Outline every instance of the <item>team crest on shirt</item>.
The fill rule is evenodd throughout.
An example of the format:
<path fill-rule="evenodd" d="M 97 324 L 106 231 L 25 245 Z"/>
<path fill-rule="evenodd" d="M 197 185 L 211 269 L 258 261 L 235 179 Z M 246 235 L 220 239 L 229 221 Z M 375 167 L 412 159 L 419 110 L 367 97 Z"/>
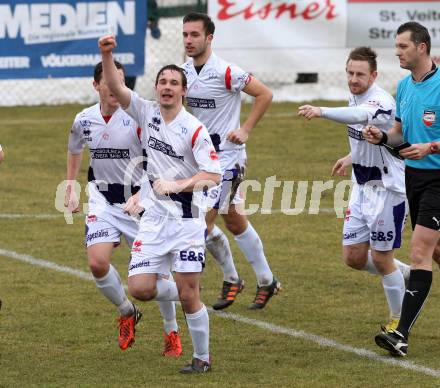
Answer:
<path fill-rule="evenodd" d="M 214 150 L 216 149 L 211 149 L 209 153 L 210 159 L 213 160 L 218 160 L 218 155 L 216 151 Z"/>
<path fill-rule="evenodd" d="M 105 140 L 109 140 L 109 136 L 110 137 L 108 133 L 104 133 L 102 136 L 103 139 Z"/>
<path fill-rule="evenodd" d="M 434 111 L 429 110 L 425 110 L 423 116 L 423 122 L 425 125 L 430 127 L 431 126 L 434 124 L 435 124 L 436 118 L 436 112 Z"/>

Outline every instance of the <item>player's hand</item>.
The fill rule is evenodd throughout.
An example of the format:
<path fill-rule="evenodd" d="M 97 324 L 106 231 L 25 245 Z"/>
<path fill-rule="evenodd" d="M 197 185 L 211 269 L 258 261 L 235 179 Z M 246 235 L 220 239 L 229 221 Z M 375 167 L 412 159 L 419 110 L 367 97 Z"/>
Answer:
<path fill-rule="evenodd" d="M 123 208 L 124 212 L 130 215 L 135 216 L 139 215 L 144 209 L 143 207 L 139 205 L 140 199 L 140 191 L 138 191 L 138 192 L 130 197 L 125 204 Z"/>
<path fill-rule="evenodd" d="M 153 182 L 153 190 L 159 195 L 168 195 L 173 193 L 177 193 L 181 191 L 181 187 L 180 186 L 177 182 L 173 181 L 168 181 L 163 179 L 159 179 Z"/>
<path fill-rule="evenodd" d="M 64 204 L 64 205 L 70 213 L 75 213 L 79 212 L 79 201 L 77 195 L 75 191 L 70 184 L 66 188 Z"/>
<path fill-rule="evenodd" d="M 249 137 L 249 133 L 245 130 L 241 128 L 232 131 L 227 134 L 227 140 L 235 144 L 241 145 L 245 143 L 248 139 Z"/>
<path fill-rule="evenodd" d="M 418 144 L 413 144 L 409 147 L 403 149 L 398 153 L 405 159 L 418 160 L 423 158 L 427 155 L 431 153 L 430 144 L 431 143 L 422 143 Z"/>
<path fill-rule="evenodd" d="M 337 160 L 333 167 L 331 172 L 331 176 L 346 176 L 347 174 L 347 167 L 351 165 L 352 163 L 351 155 L 348 155 L 344 157 Z"/>
<path fill-rule="evenodd" d="M 373 144 L 377 144 L 382 140 L 383 134 L 377 127 L 370 125 L 368 125 L 362 129 L 362 134 L 365 140 Z"/>
<path fill-rule="evenodd" d="M 115 36 L 111 35 L 107 35 L 102 37 L 101 37 L 98 42 L 99 50 L 100 48 L 101 53 L 106 53 L 110 52 L 115 48 L 117 47 L 116 39 Z"/>
<path fill-rule="evenodd" d="M 2 151 L 0 151 L 0 164 L 4 159 L 4 152 Z"/>
<path fill-rule="evenodd" d="M 304 117 L 309 120 L 316 117 L 321 117 L 322 115 L 321 109 L 322 108 L 309 105 L 303 105 L 298 108 L 298 115 Z"/>

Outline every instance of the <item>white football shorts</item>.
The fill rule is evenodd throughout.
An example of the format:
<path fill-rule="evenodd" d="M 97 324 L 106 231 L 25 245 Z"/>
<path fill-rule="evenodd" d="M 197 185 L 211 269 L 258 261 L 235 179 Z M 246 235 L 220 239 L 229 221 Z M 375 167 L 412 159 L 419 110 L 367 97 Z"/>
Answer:
<path fill-rule="evenodd" d="M 385 190 L 382 186 L 370 184 L 360 185 L 354 183 L 345 219 L 343 230 L 343 245 L 349 245 L 366 242 L 369 242 L 372 249 L 380 251 L 388 251 L 401 246 L 402 239 L 402 235 L 408 214 L 408 204 L 405 196 L 401 194 Z"/>
<path fill-rule="evenodd" d="M 191 218 L 183 219 L 169 218 L 145 212 L 141 219 L 139 228 L 139 232 L 132 246 L 131 259 L 127 276 L 131 276 L 144 273 L 154 273 L 165 276 L 169 274 L 170 270 L 177 272 L 202 272 L 205 262 L 205 246 L 206 224 L 204 218 Z"/>
<path fill-rule="evenodd" d="M 245 148 L 237 150 L 228 150 L 219 152 L 219 156 L 221 167 L 223 173 L 222 180 L 220 184 L 208 190 L 207 195 L 207 207 L 210 208 L 218 209 L 221 214 L 223 210 L 227 214 L 230 204 L 236 204 L 243 203 L 244 199 L 239 187 L 244 178 L 246 165 L 246 150 Z"/>
<path fill-rule="evenodd" d="M 136 236 L 139 228 L 137 220 L 129 215 L 123 212 L 121 205 L 111 205 L 103 201 L 97 201 L 90 198 L 88 205 L 88 213 L 85 220 L 85 243 L 87 247 L 100 243 L 106 243 L 110 242 L 116 245 L 120 243 L 121 234 L 125 237 L 127 244 L 131 247 Z"/>

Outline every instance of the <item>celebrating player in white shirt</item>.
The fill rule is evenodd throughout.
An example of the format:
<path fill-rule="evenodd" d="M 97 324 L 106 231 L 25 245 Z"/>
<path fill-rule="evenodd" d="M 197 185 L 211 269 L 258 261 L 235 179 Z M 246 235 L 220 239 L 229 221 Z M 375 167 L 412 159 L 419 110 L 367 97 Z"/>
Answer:
<path fill-rule="evenodd" d="M 190 57 L 189 61 L 182 65 L 188 80 L 187 102 L 193 114 L 205 124 L 218 153 L 223 174 L 221 185 L 210 190 L 208 197 L 211 209 L 207 215 L 208 234 L 206 246 L 222 269 L 224 278 L 223 285 L 219 298 L 213 306 L 214 309 L 223 309 L 232 304 L 244 285 L 236 270 L 228 240 L 224 233 L 214 223 L 218 212 L 222 215 L 227 228 L 233 235 L 241 250 L 255 271 L 257 279 L 257 291 L 253 302 L 248 308 L 261 309 L 280 288 L 280 284 L 273 274 L 268 264 L 260 237 L 240 209 L 243 204 L 243 198 L 238 189 L 243 178 L 246 161 L 245 145 L 251 131 L 265 113 L 272 100 L 272 92 L 263 84 L 248 73 L 216 56 L 212 51 L 211 45 L 215 28 L 214 24 L 208 15 L 196 13 L 190 13 L 183 18 L 183 41 L 186 53 Z M 252 108 L 246 121 L 240 127 L 241 90 L 255 98 Z"/>
<path fill-rule="evenodd" d="M 346 166 L 352 162 L 352 180 L 354 184 L 345 220 L 343 234 L 343 258 L 346 264 L 352 268 L 382 275 L 382 283 L 390 310 L 390 322 L 381 329 L 388 331 L 395 328 L 399 320 L 405 288 L 403 273 L 408 276 L 409 266 L 393 258 L 395 248 L 400 248 L 402 235 L 408 211 L 408 207 L 405 194 L 404 173 L 404 164 L 398 154 L 384 147 L 376 147 L 366 142 L 362 135 L 362 128 L 368 124 L 373 124 L 385 131 L 393 125 L 395 111 L 395 102 L 391 95 L 375 84 L 377 73 L 376 53 L 368 47 L 359 47 L 351 51 L 346 64 L 346 73 L 350 92 L 349 107 L 330 108 L 307 105 L 299 107 L 298 114 L 308 119 L 320 117 L 347 124 L 351 153 L 335 163 L 332 173 L 338 175 L 344 175 Z"/>
<path fill-rule="evenodd" d="M 81 163 L 83 148 L 87 145 L 90 150 L 90 165 L 88 173 L 89 187 L 89 195 L 88 214 L 86 218 L 86 242 L 89 265 L 97 286 L 104 296 L 117 307 L 121 315 L 119 319 L 119 347 L 124 350 L 131 346 L 135 339 L 135 326 L 142 315 L 127 298 L 118 273 L 114 266 L 110 263 L 112 253 L 115 246 L 119 245 L 121 233 L 125 238 L 130 248 L 138 232 L 138 224 L 135 219 L 123 212 L 122 205 L 138 190 L 142 176 L 141 164 L 143 153 L 140 137 L 141 133 L 137 123 L 121 109 L 117 100 L 110 92 L 102 75 L 102 62 L 95 66 L 93 86 L 99 94 L 99 103 L 85 109 L 76 116 L 69 137 L 67 168 L 67 176 L 68 182 L 65 199 L 65 206 L 72 211 L 79 211 L 77 197 L 73 188 Z M 159 306 L 164 319 L 165 356 L 178 356 L 182 353 L 175 312 L 175 303 L 171 301 L 160 301 Z M 119 78 L 124 79 L 124 68 L 119 62 L 115 62 Z"/>
<path fill-rule="evenodd" d="M 209 371 L 211 367 L 209 351 L 209 319 L 207 310 L 200 300 L 199 281 L 205 258 L 204 246 L 206 225 L 203 211 L 204 191 L 220 182 L 220 167 L 217 155 L 206 128 L 183 107 L 183 99 L 186 93 L 186 78 L 182 70 L 174 65 L 164 66 L 157 75 L 155 86 L 158 103 L 141 99 L 137 94 L 131 91 L 121 82 L 112 58 L 112 51 L 116 46 L 116 39 L 110 35 L 100 39 L 99 44 L 102 56 L 104 72 L 109 88 L 121 105 L 141 126 L 144 146 L 148 151 L 147 180 L 142 183 L 140 205 L 146 210 L 142 216 L 138 235 L 132 247 L 132 259 L 130 263 L 128 283 L 130 293 L 139 300 L 180 300 L 185 314 L 194 349 L 192 362 L 180 371 L 184 373 L 201 373 Z M 177 286 L 160 275 L 168 273 L 170 265 L 175 272 Z M 137 207 L 138 193 L 126 205 L 127 212 Z"/>

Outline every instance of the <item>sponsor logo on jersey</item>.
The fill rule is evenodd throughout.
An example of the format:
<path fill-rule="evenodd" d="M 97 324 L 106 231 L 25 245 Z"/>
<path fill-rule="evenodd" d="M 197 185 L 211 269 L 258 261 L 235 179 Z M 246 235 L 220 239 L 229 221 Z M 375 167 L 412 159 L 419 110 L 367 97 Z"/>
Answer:
<path fill-rule="evenodd" d="M 91 125 L 91 121 L 89 120 L 80 120 L 79 122 L 82 127 L 85 128 L 89 128 Z"/>
<path fill-rule="evenodd" d="M 344 233 L 343 238 L 345 240 L 353 239 L 357 237 L 357 232 L 350 232 L 348 233 Z"/>
<path fill-rule="evenodd" d="M 91 134 L 91 130 L 89 129 L 84 129 L 83 131 L 84 139 L 87 141 L 92 141 L 92 137 L 90 136 Z"/>
<path fill-rule="evenodd" d="M 99 231 L 92 233 L 88 234 L 87 237 L 87 242 L 89 242 L 97 238 L 106 237 L 110 236 L 108 230 L 99 230 Z"/>
<path fill-rule="evenodd" d="M 154 129 L 155 131 L 159 131 L 160 129 L 160 127 L 152 123 L 148 123 L 148 127 Z"/>
<path fill-rule="evenodd" d="M 186 98 L 187 102 L 187 105 L 193 108 L 211 109 L 215 109 L 216 108 L 216 104 L 214 99 L 196 98 L 192 97 L 188 97 Z"/>
<path fill-rule="evenodd" d="M 183 250 L 185 251 L 180 251 L 180 259 L 183 261 L 195 261 L 204 262 L 205 258 L 204 252 L 196 252 L 192 250 Z"/>
<path fill-rule="evenodd" d="M 130 271 L 137 268 L 148 267 L 150 266 L 150 262 L 147 260 L 143 260 L 140 262 L 129 266 L 129 271 Z"/>
<path fill-rule="evenodd" d="M 214 150 L 216 149 L 212 149 L 211 151 L 210 149 L 209 155 L 211 160 L 218 160 L 218 155 L 216 151 Z"/>
<path fill-rule="evenodd" d="M 382 231 L 378 232 L 373 231 L 370 233 L 370 237 L 372 241 L 381 241 L 379 242 L 389 241 L 393 240 L 394 236 L 394 232 L 393 231 L 383 232 Z"/>
<path fill-rule="evenodd" d="M 135 240 L 133 244 L 132 249 L 131 251 L 134 252 L 139 252 L 141 251 L 142 241 L 140 240 Z"/>
<path fill-rule="evenodd" d="M 87 218 L 86 222 L 87 224 L 89 223 L 96 222 L 97 220 L 97 216 L 95 215 L 88 215 Z"/>
<path fill-rule="evenodd" d="M 355 129 L 349 126 L 348 127 L 348 136 L 351 138 L 355 139 L 359 141 L 361 141 L 365 140 L 363 137 L 362 132 Z"/>
<path fill-rule="evenodd" d="M 122 121 L 124 126 L 129 126 L 130 124 L 130 119 L 123 119 Z"/>
<path fill-rule="evenodd" d="M 434 111 L 425 110 L 423 116 L 423 122 L 425 125 L 430 127 L 431 126 L 434 124 L 435 124 L 436 118 L 436 112 Z"/>
<path fill-rule="evenodd" d="M 208 80 L 216 79 L 218 78 L 218 74 L 212 72 L 208 74 Z"/>
<path fill-rule="evenodd" d="M 130 154 L 129 149 L 122 149 L 104 148 L 101 148 L 97 149 L 90 149 L 90 154 L 92 159 L 128 159 L 130 158 Z"/>
<path fill-rule="evenodd" d="M 148 146 L 153 149 L 161 152 L 171 157 L 176 158 L 183 161 L 184 160 L 184 156 L 177 155 L 175 151 L 173 150 L 172 146 L 155 138 L 151 136 L 150 137 L 148 141 Z"/>

